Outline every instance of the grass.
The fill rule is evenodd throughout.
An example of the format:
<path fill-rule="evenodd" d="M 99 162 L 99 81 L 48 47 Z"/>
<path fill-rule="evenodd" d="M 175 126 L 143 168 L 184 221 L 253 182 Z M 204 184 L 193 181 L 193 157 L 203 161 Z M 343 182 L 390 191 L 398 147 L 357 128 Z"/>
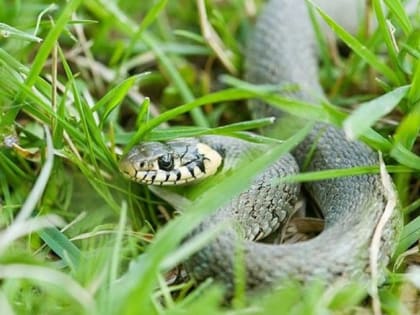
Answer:
<path fill-rule="evenodd" d="M 180 245 L 181 241 L 201 219 L 243 188 L 259 170 L 298 143 L 306 134 L 304 129 L 253 162 L 249 166 L 213 185 L 193 203 L 186 203 L 184 214 L 179 216 L 142 186 L 127 182 L 118 172 L 117 164 L 120 153 L 142 139 L 161 140 L 204 134 L 226 134 L 263 142 L 278 143 L 273 139 L 243 133 L 271 123 L 271 119 L 249 120 L 244 107 L 247 99 L 258 97 L 300 118 L 325 121 L 342 127 L 350 136 L 361 139 L 382 152 L 397 189 L 405 220 L 405 226 L 385 284 L 379 291 L 382 312 L 389 314 L 413 314 L 420 293 L 409 279 L 420 275 L 413 263 L 419 260 L 418 246 L 420 237 L 419 151 L 420 107 L 419 16 L 406 13 L 399 1 L 375 0 L 371 4 L 378 22 L 377 29 L 350 35 L 319 8 L 311 4 L 312 13 L 321 15 L 351 51 L 349 56 L 336 55 L 327 44 L 320 28 L 315 24 L 322 63 L 320 78 L 331 101 L 319 107 L 273 94 L 274 86 L 254 87 L 231 75 L 241 68 L 245 40 L 252 28 L 253 4 L 260 8 L 262 1 L 207 1 L 204 13 L 201 1 L 128 1 L 72 0 L 55 5 L 40 1 L 10 3 L 0 0 L 0 140 L 0 309 L 3 314 L 124 314 L 363 314 L 372 310 L 372 301 L 364 288 L 356 284 L 337 284 L 331 287 L 319 282 L 302 285 L 291 283 L 272 292 L 247 299 L 239 286 L 231 308 L 221 307 L 222 289 L 208 280 L 191 291 L 192 281 L 171 282 L 179 263 L 213 237 L 217 231 L 209 232 Z M 379 166 L 300 174 L 288 179 L 302 182 L 379 171 Z"/>

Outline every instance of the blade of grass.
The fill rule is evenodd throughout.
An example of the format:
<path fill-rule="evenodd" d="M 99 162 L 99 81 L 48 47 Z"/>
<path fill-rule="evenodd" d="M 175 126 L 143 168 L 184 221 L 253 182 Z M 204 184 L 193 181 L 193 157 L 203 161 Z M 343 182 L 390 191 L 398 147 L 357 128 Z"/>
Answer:
<path fill-rule="evenodd" d="M 64 145 L 64 136 L 65 136 L 63 124 L 55 119 L 55 116 L 64 118 L 65 116 L 66 118 L 66 101 L 69 90 L 69 86 L 66 85 L 64 90 L 63 95 L 57 105 L 57 107 L 55 111 L 56 115 L 53 116 L 54 125 L 53 126 L 53 140 L 54 146 L 58 149 L 62 149 Z"/>
<path fill-rule="evenodd" d="M 33 179 L 32 178 L 29 174 L 22 170 L 6 155 L 2 152 L 0 150 L 0 168 L 3 174 L 4 174 L 13 181 L 20 179 L 29 181 Z M 16 182 L 17 185 L 21 182 Z M 15 184 L 14 181 L 13 184 Z"/>
<path fill-rule="evenodd" d="M 46 123 L 50 123 L 50 117 L 53 117 L 66 131 L 80 146 L 83 150 L 86 146 L 86 137 L 84 133 L 71 123 L 66 120 L 66 118 L 53 111 L 51 106 L 47 102 L 47 101 L 32 89 L 27 87 L 23 82 L 16 80 L 12 77 L 9 81 L 15 84 L 15 89 L 20 91 L 27 100 L 26 104 L 29 105 L 24 107 L 25 112 L 36 119 Z M 99 149 L 96 145 L 94 148 L 95 154 L 99 159 L 106 162 L 109 158 L 105 156 L 104 151 Z M 29 106 L 33 104 L 37 104 L 37 106 Z M 111 169 L 115 169 L 112 165 Z"/>
<path fill-rule="evenodd" d="M 226 90 L 209 94 L 195 100 L 191 102 L 177 107 L 171 110 L 167 111 L 152 119 L 148 121 L 144 124 L 137 130 L 132 138 L 125 148 L 125 152 L 127 152 L 137 143 L 142 139 L 147 132 L 164 122 L 174 118 L 179 115 L 189 111 L 199 106 L 202 106 L 209 103 L 214 103 L 222 101 L 229 101 L 241 99 L 250 97 L 254 94 L 241 90 L 235 89 L 229 89 L 231 90 Z"/>
<path fill-rule="evenodd" d="M 394 35 L 390 26 L 389 21 L 386 20 L 382 7 L 382 0 L 372 0 L 373 5 L 381 35 L 387 47 L 388 55 L 390 59 L 390 63 L 396 65 L 394 73 L 398 78 L 399 83 L 405 83 L 405 79 L 404 75 L 398 66 L 399 65 L 398 54 L 398 48 L 394 42 Z"/>
<path fill-rule="evenodd" d="M 359 167 L 355 167 L 343 169 L 334 169 L 318 171 L 309 172 L 305 172 L 293 175 L 286 176 L 280 179 L 276 179 L 275 181 L 282 182 L 307 182 L 325 180 L 335 178 L 367 174 L 376 174 L 380 173 L 379 166 L 361 166 Z M 390 173 L 409 173 L 414 171 L 412 169 L 404 166 L 396 165 L 388 165 L 386 170 Z"/>
<path fill-rule="evenodd" d="M 43 43 L 40 47 L 34 60 L 31 66 L 30 71 L 26 80 L 26 85 L 31 88 L 35 83 L 37 78 L 41 72 L 47 59 L 58 39 L 61 34 L 71 19 L 73 13 L 74 13 L 81 3 L 81 0 L 69 0 L 66 4 L 61 14 L 55 23 L 48 34 Z"/>
<path fill-rule="evenodd" d="M 396 143 L 395 143 L 390 153 L 391 156 L 397 161 L 402 164 L 415 170 L 420 170 L 420 157 L 415 154 L 402 145 L 402 144 L 398 142 Z"/>
<path fill-rule="evenodd" d="M 307 0 L 309 4 L 317 10 L 324 20 L 331 28 L 338 37 L 349 46 L 352 50 L 356 54 L 389 80 L 395 84 L 399 84 L 399 80 L 393 69 L 389 67 L 378 58 L 372 51 L 368 50 L 366 46 L 361 43 L 353 36 L 347 32 L 344 28 L 339 25 L 318 6 L 314 4 L 311 0 Z"/>
<path fill-rule="evenodd" d="M 397 157 L 398 162 L 404 160 L 404 165 L 415 165 L 420 163 L 420 158 L 410 151 L 413 147 L 416 141 L 420 131 L 420 90 L 419 86 L 420 82 L 420 62 L 417 61 L 412 79 L 412 84 L 407 96 L 408 104 L 411 109 L 400 122 L 394 134 L 394 142 L 392 152 L 393 155 Z M 409 202 L 409 189 L 406 188 L 410 186 L 411 177 L 407 174 L 400 174 L 394 178 L 401 202 L 404 205 Z"/>
<path fill-rule="evenodd" d="M 70 20 L 73 13 L 79 6 L 82 0 L 69 0 L 63 10 L 61 14 L 57 20 L 55 25 L 52 26 L 50 31 L 38 50 L 34 60 L 31 66 L 27 77 L 25 83 L 26 87 L 30 88 L 36 83 L 41 72 L 50 53 L 53 49 L 56 42 Z M 14 121 L 21 108 L 17 107 L 12 110 L 8 111 L 3 118 L 10 124 Z M 20 98 L 20 93 L 16 95 L 16 100 Z"/>
<path fill-rule="evenodd" d="M 234 88 L 208 94 L 192 102 L 177 107 L 171 110 L 167 111 L 143 124 L 135 133 L 125 148 L 126 153 L 145 136 L 145 134 L 162 123 L 172 119 L 181 114 L 187 112 L 196 107 L 211 103 L 215 103 L 225 101 L 230 101 L 253 98 L 258 98 L 273 106 L 292 114 L 310 121 L 317 120 L 331 123 L 337 121 L 341 122 L 343 119 L 343 113 L 336 109 L 327 113 L 323 107 L 314 105 L 309 103 L 293 99 L 286 98 L 275 94 L 267 93 L 261 91 L 260 86 L 255 89 L 251 88 L 246 90 Z M 381 148 L 385 149 L 390 148 L 389 141 L 373 131 L 372 129 L 368 129 L 364 135 L 369 141 Z"/>
<path fill-rule="evenodd" d="M 343 121 L 343 129 L 348 137 L 353 140 L 358 138 L 364 133 L 379 119 L 392 111 L 399 103 L 409 90 L 409 86 L 403 86 L 365 103 L 360 104 L 356 110 Z"/>
<path fill-rule="evenodd" d="M 254 92 L 256 96 L 270 105 L 284 111 L 309 121 L 317 120 L 330 123 L 341 127 L 342 122 L 347 116 L 347 114 L 343 112 L 337 107 L 325 100 L 322 100 L 322 106 L 305 102 L 299 100 L 283 97 L 277 94 L 286 87 L 281 87 L 274 85 L 254 85 L 239 79 L 228 76 L 223 76 L 223 81 L 228 84 L 245 90 Z M 361 138 L 370 145 L 382 151 L 387 152 L 391 149 L 391 143 L 371 128 L 367 128 Z"/>
<path fill-rule="evenodd" d="M 310 6 L 308 8 L 310 17 L 313 27 L 319 49 L 319 55 L 323 65 L 323 70 L 325 70 L 327 78 L 334 78 L 333 72 L 333 68 L 329 51 L 328 43 L 324 33 L 321 29 L 319 21 L 316 17 L 314 7 Z"/>
<path fill-rule="evenodd" d="M 136 119 L 136 127 L 140 126 L 148 121 L 150 113 L 150 98 L 146 97 L 145 96 L 144 100 L 140 106 L 140 109 Z"/>
<path fill-rule="evenodd" d="M 408 36 L 412 31 L 412 26 L 410 21 L 406 13 L 401 1 L 388 0 L 384 0 L 385 4 L 389 8 L 390 12 L 394 15 L 398 23 L 406 36 Z"/>
<path fill-rule="evenodd" d="M 22 40 L 37 42 L 38 43 L 42 41 L 42 39 L 36 36 L 27 33 L 15 28 L 4 23 L 0 23 L 0 37 L 7 38 L 11 37 L 16 38 Z"/>
<path fill-rule="evenodd" d="M 17 216 L 16 217 L 15 222 L 22 222 L 30 217 L 34 209 L 41 197 L 45 189 L 53 167 L 54 159 L 54 149 L 50 132 L 47 127 L 44 127 L 45 136 L 46 140 L 46 148 L 47 146 L 46 159 L 44 165 L 31 191 Z"/>
<path fill-rule="evenodd" d="M 84 288 L 70 276 L 62 272 L 60 272 L 51 268 L 26 264 L 9 264 L 5 265 L 0 265 L 0 278 L 7 279 L 15 278 L 16 279 L 30 279 L 34 281 L 46 282 L 52 284 L 58 288 L 62 289 L 85 309 L 86 314 L 95 314 L 95 303 L 92 295 L 88 290 Z"/>
<path fill-rule="evenodd" d="M 420 59 L 420 50 L 416 49 L 415 46 L 409 44 L 403 43 L 402 42 L 401 47 L 402 47 L 406 50 L 406 54 L 407 53 L 413 57 L 417 59 Z M 416 37 L 414 36 L 418 34 L 415 34 L 411 37 Z"/>
<path fill-rule="evenodd" d="M 140 25 L 136 30 L 132 36 L 131 36 L 129 44 L 126 50 L 122 59 L 121 65 L 123 65 L 132 51 L 134 47 L 137 42 L 142 36 L 144 31 L 151 25 L 152 25 L 157 18 L 160 13 L 165 7 L 168 1 L 169 0 L 159 0 L 147 13 Z"/>
<path fill-rule="evenodd" d="M 74 245 L 61 231 L 56 228 L 51 227 L 37 232 L 37 233 L 49 248 L 58 256 L 65 262 L 65 264 L 75 270 L 79 266 L 81 255 L 79 248 Z"/>
<path fill-rule="evenodd" d="M 151 48 L 172 79 L 174 84 L 176 85 L 182 97 L 185 102 L 192 102 L 195 98 L 193 94 L 170 59 L 166 55 L 160 47 L 160 43 L 159 43 L 148 33 L 144 33 L 142 37 L 143 41 Z M 191 112 L 192 117 L 196 125 L 204 127 L 209 127 L 207 120 L 202 112 L 200 108 L 193 108 Z"/>
<path fill-rule="evenodd" d="M 420 198 L 419 198 L 411 204 L 409 205 L 405 208 L 403 210 L 404 213 L 409 214 L 414 211 L 420 208 Z"/>
<path fill-rule="evenodd" d="M 84 136 L 88 149 L 89 154 L 88 155 L 90 162 L 95 168 L 99 175 L 100 171 L 97 161 L 97 157 L 95 154 L 95 146 L 102 152 L 102 156 L 107 157 L 104 162 L 108 162 L 111 165 L 115 165 L 113 158 L 106 145 L 102 136 L 101 131 L 94 118 L 92 109 L 82 100 L 77 84 L 69 66 L 61 49 L 59 49 L 59 52 L 63 67 L 70 84 L 73 93 L 74 103 L 77 110 L 80 116 Z"/>
<path fill-rule="evenodd" d="M 188 126 L 182 127 L 174 127 L 163 129 L 154 129 L 148 134 L 147 139 L 153 141 L 165 141 L 181 137 L 191 137 L 211 134 L 214 135 L 230 135 L 242 131 L 261 128 L 272 124 L 274 120 L 273 118 L 263 118 L 254 120 L 235 123 L 224 126 L 213 128 L 192 127 Z"/>
<path fill-rule="evenodd" d="M 23 73 L 26 77 L 29 72 L 29 68 L 18 61 L 15 57 L 11 55 L 6 51 L 0 48 L 0 61 L 8 70 L 15 78 L 20 78 Z M 47 81 L 40 77 L 37 77 L 36 84 L 37 88 L 42 95 L 50 96 L 52 92 L 51 85 Z M 6 81 L 4 82 L 9 82 L 10 78 L 5 76 Z M 12 99 L 18 92 L 15 86 L 16 92 L 15 90 Z M 24 85 L 26 87 L 22 82 L 20 85 Z M 3 83 L 2 86 L 6 86 Z"/>
<path fill-rule="evenodd" d="M 417 60 L 417 61 L 415 65 L 414 75 L 413 73 L 411 88 L 408 94 L 408 98 L 412 105 L 416 105 L 420 100 L 420 60 Z M 420 44 L 420 39 L 418 43 Z"/>
<path fill-rule="evenodd" d="M 110 284 L 117 280 L 118 273 L 120 262 L 121 256 L 123 237 L 124 233 L 124 229 L 127 224 L 127 205 L 124 201 L 121 206 L 121 210 L 120 215 L 116 237 L 114 243 L 110 267 L 109 270 L 109 278 Z"/>
<path fill-rule="evenodd" d="M 176 86 L 185 102 L 192 102 L 195 98 L 193 94 L 172 61 L 166 54 L 162 48 L 162 44 L 156 40 L 153 35 L 146 31 L 142 31 L 142 35 L 141 38 L 144 42 L 153 52 L 159 60 L 162 66 L 171 79 L 173 84 Z M 131 36 L 135 35 L 135 30 L 137 30 L 137 25 L 123 12 L 119 8 L 114 2 L 104 1 L 100 1 L 101 5 L 96 9 L 105 11 L 113 16 L 114 16 L 122 30 Z M 208 127 L 209 125 L 201 109 L 196 109 L 192 111 L 192 117 L 196 125 L 204 127 Z M 151 16 L 151 18 L 156 18 L 156 16 Z"/>
<path fill-rule="evenodd" d="M 416 242 L 420 239 L 420 217 L 417 217 L 406 225 L 404 227 L 401 234 L 400 240 L 394 255 L 396 257 L 400 255 Z"/>
<path fill-rule="evenodd" d="M 103 107 L 105 107 L 105 112 L 101 115 L 101 119 L 99 129 L 102 129 L 103 124 L 105 123 L 107 118 L 110 114 L 123 100 L 132 87 L 143 77 L 150 73 L 142 73 L 128 78 L 124 80 L 116 86 L 111 89 L 92 107 L 91 111 L 94 112 L 98 110 Z"/>
<path fill-rule="evenodd" d="M 9 302 L 5 294 L 4 293 L 4 289 L 0 290 L 0 309 L 1 309 L 3 314 L 6 315 L 14 315 L 16 314 L 13 309 L 11 304 Z"/>

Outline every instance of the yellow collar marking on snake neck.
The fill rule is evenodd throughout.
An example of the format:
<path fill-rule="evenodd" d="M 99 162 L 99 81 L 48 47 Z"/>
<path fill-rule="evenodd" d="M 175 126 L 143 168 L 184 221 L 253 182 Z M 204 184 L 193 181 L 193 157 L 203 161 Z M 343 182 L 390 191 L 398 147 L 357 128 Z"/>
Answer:
<path fill-rule="evenodd" d="M 120 164 L 120 168 L 125 175 L 131 179 L 140 183 L 155 185 L 169 185 L 182 184 L 190 182 L 210 176 L 216 173 L 222 163 L 222 156 L 215 150 L 208 145 L 203 143 L 198 143 L 194 146 L 185 145 L 185 152 L 173 151 L 175 152 L 162 152 L 162 155 L 156 156 L 150 159 L 145 156 L 139 155 L 146 153 L 143 147 L 138 148 L 139 156 L 123 158 Z M 162 168 L 162 159 L 166 164 Z"/>

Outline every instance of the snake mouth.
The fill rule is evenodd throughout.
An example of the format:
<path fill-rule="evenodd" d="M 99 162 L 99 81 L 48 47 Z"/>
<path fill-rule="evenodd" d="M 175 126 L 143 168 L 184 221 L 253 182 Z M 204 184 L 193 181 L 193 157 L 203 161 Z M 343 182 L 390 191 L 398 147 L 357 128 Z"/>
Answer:
<path fill-rule="evenodd" d="M 135 147 L 125 156 L 121 160 L 119 166 L 120 170 L 127 178 L 140 183 L 151 185 L 176 185 L 188 183 L 211 176 L 216 173 L 222 163 L 222 156 L 215 150 L 208 145 L 203 143 L 194 141 L 187 138 L 169 142 L 150 142 L 141 144 Z"/>

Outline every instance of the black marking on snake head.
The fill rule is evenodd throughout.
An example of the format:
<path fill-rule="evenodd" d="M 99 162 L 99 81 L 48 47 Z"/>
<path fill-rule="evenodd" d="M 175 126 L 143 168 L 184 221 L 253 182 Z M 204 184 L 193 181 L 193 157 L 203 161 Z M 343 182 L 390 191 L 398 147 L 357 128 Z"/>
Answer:
<path fill-rule="evenodd" d="M 153 184 L 156 178 L 157 174 L 157 172 L 153 172 L 155 173 L 151 176 L 151 184 Z"/>
<path fill-rule="evenodd" d="M 180 180 L 181 178 L 181 173 L 179 169 L 175 169 L 176 177 L 176 181 Z"/>
<path fill-rule="evenodd" d="M 184 152 L 180 157 L 181 161 L 188 152 L 189 150 L 189 145 L 186 145 L 185 147 L 185 151 Z"/>
<path fill-rule="evenodd" d="M 140 180 L 144 181 L 148 174 L 146 171 L 142 179 Z"/>
<path fill-rule="evenodd" d="M 191 163 L 186 165 L 187 169 L 190 173 L 191 176 L 195 179 L 196 177 L 194 172 L 195 164 L 196 163 Z"/>
<path fill-rule="evenodd" d="M 173 157 L 172 154 L 168 154 L 170 153 L 163 155 L 158 158 L 158 164 L 159 168 L 165 171 L 169 171 L 173 169 L 174 163 Z"/>
<path fill-rule="evenodd" d="M 210 159 L 202 155 L 198 156 L 197 155 L 198 160 L 197 162 L 197 166 L 201 171 L 201 172 L 205 174 L 206 172 L 206 171 L 204 163 L 205 160 L 210 161 L 211 161 Z"/>

